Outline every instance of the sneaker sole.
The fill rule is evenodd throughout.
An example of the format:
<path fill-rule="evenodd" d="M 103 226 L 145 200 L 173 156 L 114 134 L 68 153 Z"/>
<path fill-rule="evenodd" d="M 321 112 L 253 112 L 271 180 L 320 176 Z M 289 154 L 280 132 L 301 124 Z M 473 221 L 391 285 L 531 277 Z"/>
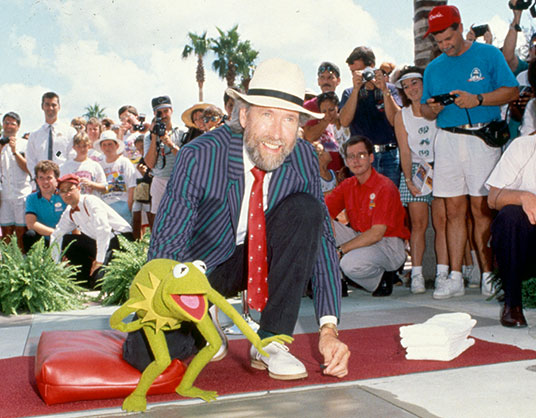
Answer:
<path fill-rule="evenodd" d="M 465 292 L 457 292 L 459 293 L 444 295 L 438 295 L 434 294 L 431 296 L 435 299 L 440 300 L 448 299 L 452 297 L 455 297 L 464 296 Z"/>
<path fill-rule="evenodd" d="M 474 283 L 468 282 L 467 287 L 470 288 L 480 288 L 480 282 L 476 283 Z"/>
<path fill-rule="evenodd" d="M 421 294 L 426 293 L 426 289 L 412 289 L 410 290 L 412 294 Z"/>
<path fill-rule="evenodd" d="M 278 380 L 296 380 L 305 378 L 309 375 L 305 370 L 305 372 L 292 375 L 281 375 L 270 372 L 267 365 L 263 362 L 255 359 L 251 359 L 251 367 L 260 370 L 268 370 L 269 375 L 272 378 Z"/>

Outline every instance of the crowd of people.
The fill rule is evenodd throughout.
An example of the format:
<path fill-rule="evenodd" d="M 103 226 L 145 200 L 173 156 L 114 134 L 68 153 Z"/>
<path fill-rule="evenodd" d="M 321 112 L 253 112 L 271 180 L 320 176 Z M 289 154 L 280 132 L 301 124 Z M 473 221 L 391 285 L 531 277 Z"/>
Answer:
<path fill-rule="evenodd" d="M 437 6 L 430 12 L 427 36 L 432 35 L 440 54 L 425 69 L 384 63 L 378 66 L 372 49 L 358 45 L 345 60 L 353 82 L 338 98 L 341 70 L 334 62 L 322 61 L 317 70 L 320 93 L 304 101 L 305 89 L 301 69 L 277 58 L 259 64 L 247 92 L 232 87 L 224 92 L 224 110 L 209 103 L 198 103 L 181 113 L 186 130 L 174 126 L 171 97 L 162 96 L 152 99 L 153 119 L 147 121 L 131 104 L 119 108 L 118 121 L 74 118 L 70 127 L 59 122 L 60 100 L 55 92 L 44 93 L 41 105 L 46 122 L 26 139 L 17 137 L 21 117 L 13 111 L 4 115 L 0 159 L 1 178 L 0 223 L 5 239 L 14 233 L 25 253 L 40 237 L 63 248 L 70 244 L 66 257 L 82 267 L 78 277 L 93 286 L 121 236 L 137 240 L 148 225 L 153 233 L 148 258 L 203 259 L 212 285 L 226 297 L 246 289 L 251 307 L 261 311 L 260 337 L 293 333 L 301 297 L 310 281 L 320 330 L 319 349 L 325 360 L 325 373 L 341 377 L 347 373 L 348 348 L 338 340 L 337 326 L 344 283 L 356 284 L 377 297 L 390 296 L 397 272 L 404 263 L 409 249 L 412 265 L 409 291 L 416 294 L 427 292 L 422 268 L 430 209 L 435 235 L 434 249 L 437 261 L 433 298 L 444 299 L 464 295 L 466 286 L 480 287 L 483 295 L 490 296 L 495 258 L 504 289 L 504 305 L 500 319 L 503 326 L 526 327 L 521 298 L 521 281 L 530 276 L 530 255 L 536 246 L 536 136 L 536 59 L 536 35 L 531 39 L 527 58 L 515 55 L 522 9 L 512 0 L 513 17 L 502 51 L 490 45 L 491 29 L 470 28 L 465 36 L 459 10 L 454 6 Z M 252 349 L 251 357 L 280 379 L 299 378 L 306 374 L 303 364 L 274 343 L 268 359 Z M 151 361 L 142 337 L 133 332 L 125 344 L 125 359 L 142 370 Z M 193 353 L 203 346 L 195 332 L 182 330 L 169 335 L 177 357 Z M 508 123 L 510 142 L 493 145 L 487 138 L 496 137 L 501 119 Z M 256 193 L 261 214 L 251 207 Z"/>

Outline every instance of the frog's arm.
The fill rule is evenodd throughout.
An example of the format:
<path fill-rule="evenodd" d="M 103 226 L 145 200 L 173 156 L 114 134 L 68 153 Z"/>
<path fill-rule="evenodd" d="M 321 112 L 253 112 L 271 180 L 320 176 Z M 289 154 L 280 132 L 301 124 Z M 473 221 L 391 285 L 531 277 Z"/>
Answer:
<path fill-rule="evenodd" d="M 127 324 L 122 321 L 127 317 L 127 316 L 136 311 L 136 309 L 130 306 L 133 301 L 134 300 L 130 299 L 114 312 L 110 318 L 110 326 L 113 328 L 123 332 L 131 332 L 139 329 L 143 326 L 141 323 L 141 319 L 138 319 Z"/>
<path fill-rule="evenodd" d="M 150 327 L 144 327 L 143 329 L 152 352 L 154 356 L 155 360 L 149 364 L 143 372 L 135 389 L 125 400 L 123 404 L 123 409 L 128 412 L 135 411 L 145 411 L 146 407 L 146 394 L 154 380 L 168 367 L 171 361 L 165 336 L 162 331 L 156 331 Z"/>
<path fill-rule="evenodd" d="M 195 380 L 204 367 L 208 364 L 220 347 L 222 343 L 221 339 L 211 320 L 209 315 L 205 315 L 196 325 L 197 328 L 208 343 L 191 361 L 179 385 L 176 389 L 177 393 L 183 396 L 192 397 L 198 397 L 208 402 L 216 399 L 218 393 L 214 391 L 206 391 L 193 386 Z"/>

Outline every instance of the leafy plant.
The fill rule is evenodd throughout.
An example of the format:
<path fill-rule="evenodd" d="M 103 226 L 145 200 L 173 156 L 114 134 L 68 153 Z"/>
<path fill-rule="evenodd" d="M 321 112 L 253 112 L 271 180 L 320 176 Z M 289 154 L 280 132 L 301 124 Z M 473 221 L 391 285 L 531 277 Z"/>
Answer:
<path fill-rule="evenodd" d="M 43 238 L 33 245 L 25 257 L 17 245 L 17 240 L 14 234 L 9 243 L 0 239 L 0 304 L 1 312 L 8 315 L 26 312 L 32 313 L 41 312 L 61 311 L 80 308 L 84 301 L 83 288 L 79 286 L 75 280 L 77 267 L 69 265 L 65 262 L 56 263 L 52 255 L 53 248 L 47 247 Z"/>
<path fill-rule="evenodd" d="M 135 276 L 141 268 L 146 262 L 150 238 L 150 233 L 147 231 L 141 239 L 132 242 L 121 236 L 118 236 L 120 246 L 120 250 L 114 250 L 112 259 L 108 265 L 102 267 L 104 271 L 104 276 L 97 281 L 101 288 L 101 292 L 99 297 L 103 297 L 102 303 L 105 305 L 116 305 L 121 304 L 128 300 L 130 285 Z"/>
<path fill-rule="evenodd" d="M 536 308 L 536 276 L 527 280 L 522 281 L 522 304 L 524 308 Z M 486 299 L 491 300 L 498 297 L 502 293 L 503 287 L 503 283 L 501 279 L 498 274 L 498 270 L 494 270 L 491 281 L 492 285 L 492 295 Z"/>

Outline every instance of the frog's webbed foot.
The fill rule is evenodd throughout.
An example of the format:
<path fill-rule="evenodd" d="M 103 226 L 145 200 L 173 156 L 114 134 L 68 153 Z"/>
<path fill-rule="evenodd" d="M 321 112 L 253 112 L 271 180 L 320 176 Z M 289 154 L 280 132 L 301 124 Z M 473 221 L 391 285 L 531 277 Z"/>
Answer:
<path fill-rule="evenodd" d="M 146 400 L 145 396 L 141 395 L 136 395 L 133 393 L 127 397 L 124 401 L 121 408 L 127 412 L 142 412 L 146 410 Z"/>
<path fill-rule="evenodd" d="M 216 391 L 208 391 L 195 387 L 185 388 L 181 388 L 179 384 L 176 390 L 177 394 L 187 397 L 196 398 L 200 398 L 208 402 L 212 401 L 216 399 L 218 395 Z"/>

